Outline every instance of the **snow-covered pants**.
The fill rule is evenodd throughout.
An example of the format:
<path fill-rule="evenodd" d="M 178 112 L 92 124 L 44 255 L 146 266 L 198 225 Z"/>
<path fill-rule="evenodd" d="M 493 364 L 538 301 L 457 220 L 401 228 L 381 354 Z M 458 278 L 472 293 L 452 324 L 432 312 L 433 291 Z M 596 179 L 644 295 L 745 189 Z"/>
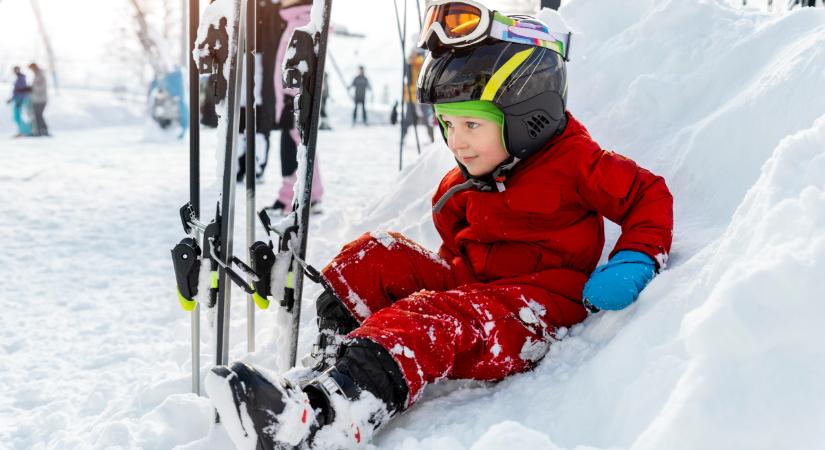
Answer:
<path fill-rule="evenodd" d="M 389 351 L 399 366 L 409 388 L 408 407 L 418 398 L 426 384 L 444 378 L 461 379 L 499 380 L 511 374 L 531 369 L 547 353 L 555 327 L 560 326 L 554 319 L 554 294 L 533 286 L 476 282 L 459 274 L 437 255 L 397 233 L 365 234 L 347 245 L 322 272 L 327 283 L 361 326 L 349 334 L 348 338 L 366 338 L 377 343 Z"/>

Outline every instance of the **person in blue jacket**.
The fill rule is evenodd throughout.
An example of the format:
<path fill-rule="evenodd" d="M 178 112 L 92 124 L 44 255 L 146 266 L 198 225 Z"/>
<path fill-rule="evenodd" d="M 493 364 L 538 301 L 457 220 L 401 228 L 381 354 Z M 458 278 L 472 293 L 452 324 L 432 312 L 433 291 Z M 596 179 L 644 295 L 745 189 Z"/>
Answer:
<path fill-rule="evenodd" d="M 22 72 L 19 66 L 13 66 L 13 72 L 15 75 L 15 81 L 13 86 L 12 97 L 6 102 L 12 104 L 13 112 L 13 119 L 18 128 L 18 134 L 14 137 L 32 136 L 32 128 L 30 122 L 24 118 L 24 114 L 28 109 L 30 104 L 29 99 L 29 94 L 30 90 L 25 76 Z"/>

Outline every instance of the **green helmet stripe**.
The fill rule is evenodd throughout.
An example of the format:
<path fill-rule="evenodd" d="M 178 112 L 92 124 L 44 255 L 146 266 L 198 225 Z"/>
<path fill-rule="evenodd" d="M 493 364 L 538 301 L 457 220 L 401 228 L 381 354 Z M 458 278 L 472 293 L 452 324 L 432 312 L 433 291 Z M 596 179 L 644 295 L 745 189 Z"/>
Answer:
<path fill-rule="evenodd" d="M 491 76 L 482 93 L 480 100 L 485 100 L 492 101 L 505 80 L 535 51 L 536 47 L 532 47 L 515 54 Z"/>

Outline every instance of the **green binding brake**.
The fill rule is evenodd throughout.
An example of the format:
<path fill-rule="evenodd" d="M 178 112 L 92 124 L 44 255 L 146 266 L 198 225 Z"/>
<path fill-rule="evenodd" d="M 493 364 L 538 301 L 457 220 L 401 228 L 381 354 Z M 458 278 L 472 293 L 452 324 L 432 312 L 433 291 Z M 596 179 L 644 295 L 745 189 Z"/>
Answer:
<path fill-rule="evenodd" d="M 190 299 L 185 298 L 181 293 L 180 290 L 177 290 L 178 298 L 180 304 L 182 309 L 188 312 L 193 311 L 197 305 L 197 301 Z"/>
<path fill-rule="evenodd" d="M 270 301 L 264 297 L 259 294 L 258 292 L 254 292 L 252 295 L 253 295 L 253 299 L 256 305 L 261 309 L 268 309 L 270 304 Z"/>

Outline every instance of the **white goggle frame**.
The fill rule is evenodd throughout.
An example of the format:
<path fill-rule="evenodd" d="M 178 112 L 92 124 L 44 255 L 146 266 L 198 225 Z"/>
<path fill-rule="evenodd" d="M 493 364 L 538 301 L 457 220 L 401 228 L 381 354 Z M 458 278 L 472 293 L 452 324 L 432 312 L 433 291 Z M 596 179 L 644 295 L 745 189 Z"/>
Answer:
<path fill-rule="evenodd" d="M 434 32 L 442 44 L 453 47 L 459 47 L 472 45 L 488 36 L 488 32 L 491 25 L 493 12 L 483 5 L 472 0 L 432 0 L 427 2 L 425 11 L 429 12 L 429 8 L 450 3 L 463 3 L 477 8 L 481 13 L 480 21 L 475 30 L 465 36 L 453 38 L 449 38 L 440 22 L 434 21 L 427 30 L 423 31 L 419 38 L 417 46 L 423 48 Z"/>

